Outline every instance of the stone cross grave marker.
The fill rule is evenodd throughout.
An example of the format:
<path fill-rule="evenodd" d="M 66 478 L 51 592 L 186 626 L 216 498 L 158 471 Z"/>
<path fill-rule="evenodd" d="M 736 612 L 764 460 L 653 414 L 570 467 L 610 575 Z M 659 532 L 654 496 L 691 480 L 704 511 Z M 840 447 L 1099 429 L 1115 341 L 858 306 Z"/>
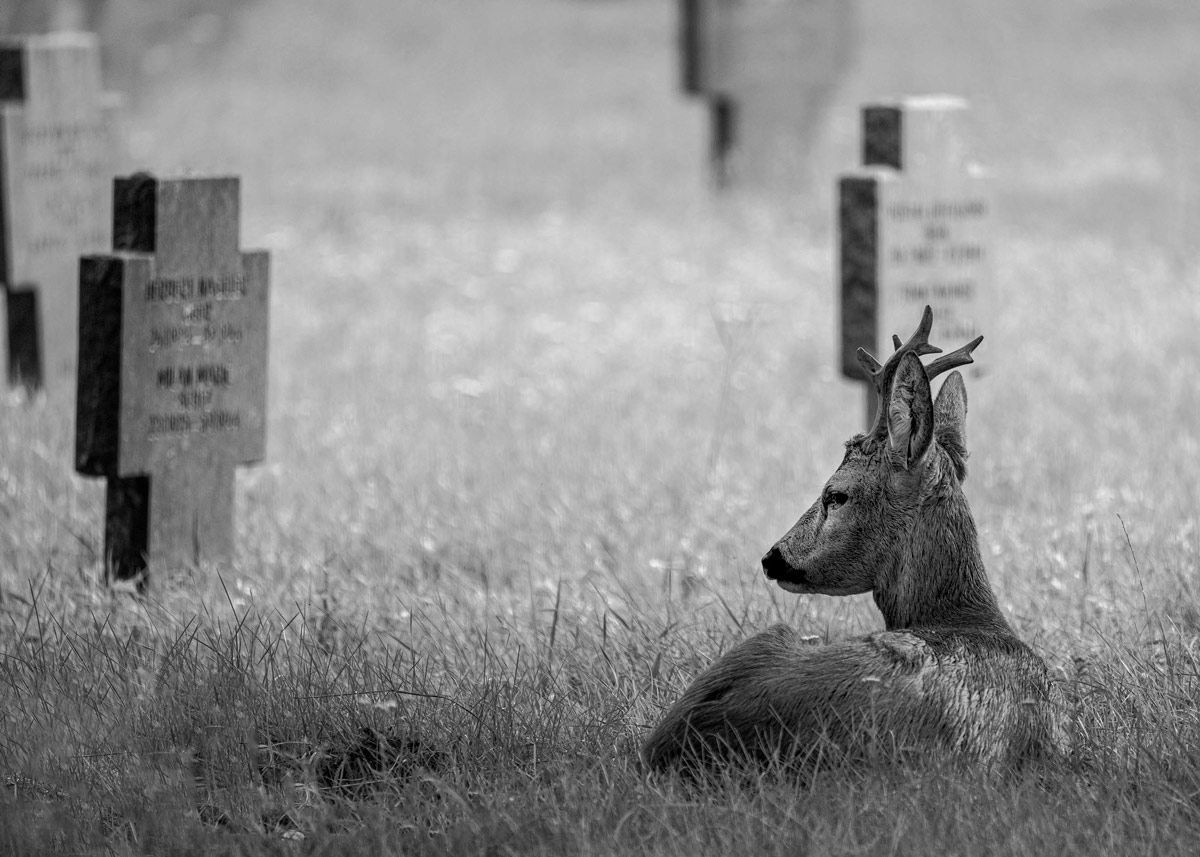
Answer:
<path fill-rule="evenodd" d="M 977 336 L 993 295 L 991 234 L 993 209 L 990 183 L 968 159 L 967 132 L 968 104 L 962 99 L 946 96 L 929 96 L 863 108 L 863 165 L 868 169 L 842 176 L 839 181 L 839 222 L 841 310 L 840 362 L 843 374 L 852 379 L 866 380 L 854 354 L 861 345 L 883 361 L 892 351 L 892 334 L 905 339 L 927 303 L 935 310 L 931 342 L 961 344 Z M 868 425 L 873 419 L 874 395 L 868 384 Z"/>
<path fill-rule="evenodd" d="M 854 5 L 843 0 L 680 0 L 679 36 L 682 91 L 706 99 L 710 115 L 710 160 L 716 187 L 796 188 L 803 180 L 809 150 L 849 56 L 854 35 Z"/>
<path fill-rule="evenodd" d="M 99 49 L 95 35 L 80 33 L 53 34 L 0 39 L 0 278 L 6 290 L 7 370 L 9 385 L 70 388 L 76 365 L 78 263 L 81 253 L 103 252 L 110 244 L 111 183 L 115 150 L 113 129 L 114 99 L 101 93 Z"/>
<path fill-rule="evenodd" d="M 114 254 L 85 256 L 81 263 L 76 459 L 78 473 L 107 478 L 105 534 L 106 574 L 111 578 L 142 577 L 148 569 L 228 561 L 233 553 L 235 466 L 264 458 L 268 331 L 268 252 L 239 252 L 239 183 L 237 178 L 159 179 L 141 174 L 114 182 Z"/>

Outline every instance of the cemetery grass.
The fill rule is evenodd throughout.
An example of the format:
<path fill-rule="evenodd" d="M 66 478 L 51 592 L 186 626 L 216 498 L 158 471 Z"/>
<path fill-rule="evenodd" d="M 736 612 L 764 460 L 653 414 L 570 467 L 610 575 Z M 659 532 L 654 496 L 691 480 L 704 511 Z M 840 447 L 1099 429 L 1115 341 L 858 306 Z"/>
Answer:
<path fill-rule="evenodd" d="M 232 567 L 159 574 L 146 597 L 101 586 L 103 488 L 73 476 L 70 399 L 9 394 L 0 403 L 0 844 L 4 853 L 112 853 L 1185 854 L 1200 835 L 1200 582 L 1198 273 L 1194 138 L 1195 12 L 1186 4 L 1079 3 L 1047 13 L 1034 3 L 972 4 L 981 21 L 915 17 L 937 50 L 899 55 L 883 31 L 869 29 L 815 158 L 810 192 L 781 204 L 712 200 L 702 180 L 704 118 L 673 91 L 669 3 L 433 4 L 264 0 L 244 10 L 220 53 L 163 73 L 130 113 L 136 165 L 243 176 L 243 244 L 274 254 L 268 461 L 239 475 L 237 557 Z M 640 738 L 701 668 L 737 641 L 780 620 L 825 640 L 877 629 L 870 600 L 791 597 L 764 582 L 756 560 L 813 499 L 861 420 L 861 395 L 835 372 L 829 178 L 852 161 L 854 106 L 870 94 L 938 85 L 977 97 L 982 152 L 1000 179 L 997 280 L 1003 293 L 969 384 L 970 497 L 992 583 L 1011 623 L 1048 661 L 1065 690 L 1075 754 L 1064 768 L 1015 777 L 974 770 L 836 771 L 804 783 L 768 774 L 696 788 L 638 770 Z M 982 44 L 1006 72 L 974 70 Z M 954 26 L 966 39 L 937 39 L 936 26 Z"/>

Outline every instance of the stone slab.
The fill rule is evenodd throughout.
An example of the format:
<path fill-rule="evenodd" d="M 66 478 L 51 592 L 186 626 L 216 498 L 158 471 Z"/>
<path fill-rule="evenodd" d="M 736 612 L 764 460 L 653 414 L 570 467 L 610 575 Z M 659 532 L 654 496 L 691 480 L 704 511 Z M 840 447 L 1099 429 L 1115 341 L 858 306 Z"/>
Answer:
<path fill-rule="evenodd" d="M 926 304 L 935 309 L 931 341 L 936 344 L 952 343 L 954 347 L 980 336 L 992 287 L 992 194 L 989 180 L 962 175 L 945 177 L 936 182 L 894 176 L 882 177 L 879 189 L 879 330 L 878 353 L 891 353 L 885 345 L 895 333 L 906 339 L 913 318 L 919 318 Z"/>
<path fill-rule="evenodd" d="M 269 277 L 268 253 L 239 251 L 238 182 L 237 178 L 159 180 L 142 175 L 116 181 L 114 239 L 120 253 L 84 257 L 81 268 L 80 368 L 76 428 L 76 469 L 84 474 L 109 478 L 106 553 L 118 559 L 118 577 L 138 573 L 139 551 L 152 563 L 200 564 L 232 557 L 234 467 L 262 460 L 265 450 Z M 125 540 L 143 531 L 147 544 L 130 546 Z"/>
<path fill-rule="evenodd" d="M 853 40 L 854 14 L 852 6 L 840 0 L 682 0 L 680 10 L 681 79 L 684 92 L 705 98 L 710 104 L 713 169 L 719 185 L 769 186 L 775 183 L 795 187 L 788 179 L 802 178 L 814 135 L 824 119 L 825 111 L 847 63 Z"/>
<path fill-rule="evenodd" d="M 730 53 L 733 46 L 732 16 L 733 4 L 730 0 L 680 0 L 679 15 L 679 46 L 681 89 L 685 94 L 709 97 L 726 95 L 730 77 L 731 57 Z"/>
<path fill-rule="evenodd" d="M 935 178 L 940 175 L 965 173 L 970 167 L 969 149 L 970 131 L 969 104 L 964 98 L 948 95 L 925 95 L 863 106 L 862 117 L 862 166 L 889 166 L 911 177 L 924 176 Z"/>
<path fill-rule="evenodd" d="M 76 366 L 77 290 L 79 255 L 108 250 L 111 236 L 111 178 L 115 159 L 114 98 L 101 92 L 99 50 L 95 36 L 79 32 L 0 39 L 0 276 L 6 291 L 7 372 L 10 385 L 71 387 Z"/>
<path fill-rule="evenodd" d="M 992 239 L 993 199 L 991 181 L 967 160 L 966 105 L 961 99 L 939 97 L 908 100 L 896 105 L 872 105 L 864 110 L 864 160 L 883 165 L 841 176 L 838 187 L 839 267 L 841 310 L 839 361 L 844 376 L 865 379 L 856 357 L 857 348 L 865 347 L 881 360 L 892 352 L 891 335 L 907 338 L 914 318 L 929 304 L 935 310 L 931 342 L 961 344 L 977 336 L 995 301 Z"/>

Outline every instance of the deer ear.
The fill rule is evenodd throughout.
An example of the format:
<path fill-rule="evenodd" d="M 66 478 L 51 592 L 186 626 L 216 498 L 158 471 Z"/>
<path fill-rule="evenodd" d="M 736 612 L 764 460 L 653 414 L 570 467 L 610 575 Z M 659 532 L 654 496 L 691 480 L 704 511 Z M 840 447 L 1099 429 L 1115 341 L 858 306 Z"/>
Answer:
<path fill-rule="evenodd" d="M 965 420 L 968 407 L 966 389 L 961 374 L 955 371 L 946 378 L 938 394 L 934 407 L 936 430 L 939 442 L 946 436 L 953 436 L 958 444 L 965 447 Z"/>
<path fill-rule="evenodd" d="M 915 354 L 907 353 L 902 356 L 894 374 L 887 406 L 888 443 L 895 462 L 905 469 L 910 469 L 924 458 L 933 438 L 934 412 L 929 382 L 923 365 Z"/>
<path fill-rule="evenodd" d="M 958 472 L 960 481 L 965 477 L 966 441 L 965 420 L 968 407 L 966 389 L 961 374 L 956 371 L 947 376 L 939 392 L 934 405 L 935 423 L 935 435 L 940 446 L 949 454 Z"/>

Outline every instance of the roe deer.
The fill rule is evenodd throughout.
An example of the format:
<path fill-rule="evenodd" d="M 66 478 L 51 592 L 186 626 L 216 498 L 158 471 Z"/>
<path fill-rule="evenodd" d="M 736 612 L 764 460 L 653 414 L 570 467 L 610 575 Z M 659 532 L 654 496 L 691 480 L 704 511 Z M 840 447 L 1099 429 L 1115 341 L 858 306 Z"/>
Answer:
<path fill-rule="evenodd" d="M 643 747 L 643 759 L 652 770 L 677 766 L 696 771 L 725 761 L 782 762 L 812 769 L 832 760 L 859 762 L 948 757 L 987 764 L 1016 765 L 1028 760 L 1057 758 L 1066 749 L 1057 691 L 1042 660 L 1015 635 L 998 608 L 981 559 L 974 522 L 964 495 L 966 390 L 960 373 L 949 374 L 934 402 L 929 381 L 944 371 L 969 363 L 982 337 L 923 366 L 920 356 L 941 352 L 928 342 L 933 313 L 927 306 L 917 332 L 882 365 L 861 348 L 857 358 L 870 374 L 880 400 L 874 429 L 847 442 L 845 456 L 814 504 L 761 561 L 767 577 L 789 592 L 845 595 L 872 592 L 887 630 L 822 646 L 806 645 L 792 628 L 778 625 L 736 646 L 698 677 L 654 730 Z"/>

